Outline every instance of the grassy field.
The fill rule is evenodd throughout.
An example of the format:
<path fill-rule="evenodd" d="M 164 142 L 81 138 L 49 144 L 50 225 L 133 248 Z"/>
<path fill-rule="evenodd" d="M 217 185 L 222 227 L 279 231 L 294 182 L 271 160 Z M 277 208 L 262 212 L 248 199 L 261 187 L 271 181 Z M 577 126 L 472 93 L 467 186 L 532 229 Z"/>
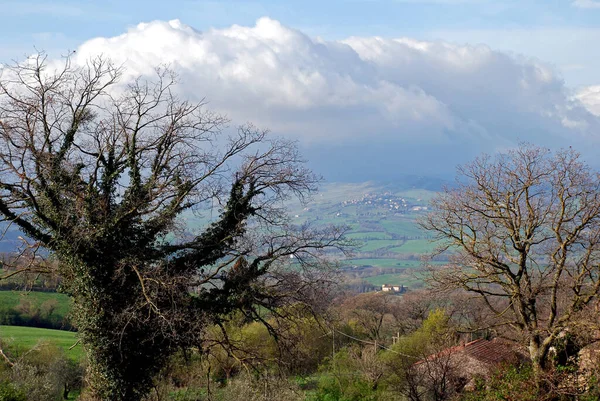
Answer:
<path fill-rule="evenodd" d="M 403 285 L 409 288 L 414 288 L 419 287 L 423 284 L 423 280 L 418 276 L 410 274 L 381 274 L 383 275 L 371 276 L 364 279 L 371 284 L 378 286 L 382 286 L 383 284 L 398 285 Z"/>
<path fill-rule="evenodd" d="M 40 292 L 32 291 L 28 292 L 16 291 L 0 291 L 0 305 L 5 309 L 13 309 L 23 302 L 29 302 L 38 308 L 45 302 L 52 300 L 56 300 L 56 308 L 54 312 L 57 315 L 63 317 L 68 313 L 71 307 L 71 300 L 67 295 L 58 293 L 48 292 Z"/>
<path fill-rule="evenodd" d="M 421 266 L 421 262 L 417 260 L 404 260 L 384 258 L 361 258 L 359 259 L 351 259 L 343 262 L 344 265 L 349 266 L 367 266 L 387 268 L 412 268 Z"/>
<path fill-rule="evenodd" d="M 347 235 L 347 238 L 365 241 L 368 240 L 381 240 L 392 239 L 391 235 L 385 232 L 381 231 L 372 231 L 370 232 L 354 232 Z"/>
<path fill-rule="evenodd" d="M 382 221 L 380 224 L 387 233 L 414 238 L 417 237 L 422 237 L 427 234 L 417 226 L 414 219 L 402 218 L 404 219 L 390 220 Z"/>
<path fill-rule="evenodd" d="M 84 352 L 82 348 L 79 344 L 69 350 L 76 342 L 76 333 L 67 331 L 13 326 L 0 326 L 0 339 L 3 343 L 7 343 L 10 348 L 14 348 L 24 350 L 30 349 L 41 342 L 47 342 L 53 344 L 62 348 L 67 356 L 75 360 L 82 360 Z"/>
<path fill-rule="evenodd" d="M 407 240 L 403 245 L 396 247 L 390 249 L 391 252 L 398 253 L 402 254 L 403 253 L 425 254 L 433 251 L 436 247 L 436 243 L 429 240 Z"/>
<path fill-rule="evenodd" d="M 398 247 L 403 242 L 398 240 L 369 240 L 367 241 L 363 240 L 364 244 L 360 249 L 361 252 L 367 252 L 390 247 Z"/>

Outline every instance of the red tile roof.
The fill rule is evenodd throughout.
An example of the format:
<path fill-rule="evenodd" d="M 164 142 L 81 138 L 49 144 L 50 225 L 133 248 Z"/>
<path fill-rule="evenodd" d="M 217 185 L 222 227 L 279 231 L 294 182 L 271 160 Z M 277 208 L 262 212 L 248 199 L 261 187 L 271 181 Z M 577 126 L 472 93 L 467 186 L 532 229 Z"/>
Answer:
<path fill-rule="evenodd" d="M 448 348 L 429 356 L 423 360 L 416 362 L 415 365 L 425 362 L 427 360 L 433 360 L 445 355 L 454 354 L 459 354 L 467 356 L 477 360 L 483 363 L 493 365 L 508 361 L 512 361 L 523 358 L 518 349 L 517 344 L 506 340 L 496 338 L 492 340 L 478 339 L 465 344 Z"/>

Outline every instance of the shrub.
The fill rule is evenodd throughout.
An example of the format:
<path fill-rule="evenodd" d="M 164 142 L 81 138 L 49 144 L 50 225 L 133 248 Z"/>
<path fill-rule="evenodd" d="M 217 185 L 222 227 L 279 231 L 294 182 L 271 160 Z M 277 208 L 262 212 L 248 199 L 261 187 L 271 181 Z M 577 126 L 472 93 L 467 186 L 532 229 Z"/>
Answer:
<path fill-rule="evenodd" d="M 27 401 L 27 398 L 23 390 L 16 388 L 14 385 L 7 381 L 0 381 L 0 401 Z"/>

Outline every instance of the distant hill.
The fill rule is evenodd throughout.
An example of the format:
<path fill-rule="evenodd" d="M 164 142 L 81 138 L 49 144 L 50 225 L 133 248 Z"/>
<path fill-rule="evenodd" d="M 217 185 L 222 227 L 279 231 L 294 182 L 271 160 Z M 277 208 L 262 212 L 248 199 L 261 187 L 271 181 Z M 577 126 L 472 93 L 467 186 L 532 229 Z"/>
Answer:
<path fill-rule="evenodd" d="M 422 231 L 416 224 L 416 219 L 428 211 L 429 201 L 446 185 L 451 186 L 452 182 L 440 178 L 416 175 L 404 175 L 393 181 L 383 182 L 372 181 L 357 183 L 323 183 L 319 191 L 305 205 L 293 200 L 288 204 L 292 222 L 299 224 L 307 222 L 317 225 L 336 224 L 351 227 L 347 237 L 356 240 L 358 245 L 354 256 L 350 259 L 340 261 L 343 266 L 352 271 L 354 275 L 365 279 L 373 284 L 380 285 L 382 280 L 388 280 L 390 284 L 415 285 L 421 281 L 415 274 L 421 267 L 420 257 L 436 248 L 436 244 L 432 243 L 428 233 Z M 207 209 L 200 217 L 190 213 L 182 217 L 191 235 L 200 230 L 219 215 L 219 211 Z M 13 252 L 19 244 L 20 232 L 11 227 L 8 231 L 4 239 L 0 240 L 0 252 Z"/>

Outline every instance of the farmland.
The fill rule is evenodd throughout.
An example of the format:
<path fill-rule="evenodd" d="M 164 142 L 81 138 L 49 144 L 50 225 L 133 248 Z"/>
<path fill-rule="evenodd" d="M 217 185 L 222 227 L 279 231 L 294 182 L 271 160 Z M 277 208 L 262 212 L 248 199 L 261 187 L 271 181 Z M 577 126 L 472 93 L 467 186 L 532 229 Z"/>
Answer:
<path fill-rule="evenodd" d="M 352 255 L 344 258 L 338 257 L 338 262 L 347 277 L 364 279 L 368 282 L 378 285 L 383 280 L 390 284 L 419 286 L 423 285 L 422 274 L 415 275 L 422 267 L 421 258 L 435 249 L 439 244 L 434 242 L 432 238 L 417 225 L 417 219 L 429 211 L 429 202 L 441 188 L 442 181 L 417 177 L 408 177 L 390 185 L 372 182 L 356 183 L 329 183 L 322 185 L 318 193 L 303 204 L 297 202 L 288 204 L 292 223 L 298 225 L 309 224 L 314 226 L 339 225 L 348 227 L 347 238 L 354 241 L 354 250 Z M 190 236 L 220 215 L 213 209 L 208 209 L 201 215 L 187 215 L 185 220 Z"/>
<path fill-rule="evenodd" d="M 81 360 L 83 356 L 83 350 L 81 345 L 75 345 L 77 341 L 76 337 L 76 333 L 62 330 L 56 330 L 28 327 L 6 326 L 0 326 L 0 339 L 2 343 L 7 345 L 10 350 L 21 352 L 31 349 L 39 344 L 46 343 L 56 345 L 64 351 L 66 356 L 75 360 Z"/>
<path fill-rule="evenodd" d="M 21 291 L 0 291 L 0 304 L 3 309 L 14 309 L 19 307 L 20 304 L 23 309 L 25 304 L 30 309 L 32 308 L 41 309 L 43 304 L 53 307 L 53 314 L 58 317 L 63 318 L 69 313 L 71 301 L 69 297 L 64 294 L 53 292 Z"/>
<path fill-rule="evenodd" d="M 413 182 L 408 181 L 387 185 L 373 183 L 343 184 L 330 183 L 323 186 L 318 194 L 305 205 L 297 204 L 291 206 L 293 222 L 298 225 L 307 223 L 315 225 L 335 224 L 348 226 L 347 238 L 355 242 L 355 251 L 350 257 L 338 260 L 345 274 L 349 277 L 362 279 L 376 286 L 386 283 L 412 286 L 423 286 L 422 257 L 432 251 L 439 245 L 417 225 L 417 219 L 429 210 L 429 202 L 440 188 L 440 182 L 418 182 L 424 189 L 416 188 Z"/>
<path fill-rule="evenodd" d="M 439 180 L 416 177 L 408 177 L 390 185 L 372 182 L 356 183 L 329 183 L 322 185 L 318 193 L 305 203 L 293 202 L 288 205 L 292 223 L 299 226 L 305 224 L 316 226 L 333 225 L 347 226 L 347 238 L 354 241 L 353 254 L 343 258 L 336 256 L 344 274 L 350 278 L 358 278 L 377 285 L 383 280 L 389 284 L 423 286 L 422 274 L 417 275 L 413 274 L 422 268 L 421 257 L 432 252 L 439 244 L 434 242 L 432 238 L 417 225 L 417 219 L 429 211 L 429 202 L 441 188 L 443 183 Z M 213 209 L 208 209 L 200 215 L 187 214 L 185 221 L 191 236 L 220 214 Z"/>
<path fill-rule="evenodd" d="M 69 321 L 68 315 L 71 308 L 71 300 L 67 295 L 54 292 L 20 291 L 5 290 L 0 292 L 0 324 L 7 325 L 38 327 L 57 329 L 70 329 L 71 325 Z"/>

